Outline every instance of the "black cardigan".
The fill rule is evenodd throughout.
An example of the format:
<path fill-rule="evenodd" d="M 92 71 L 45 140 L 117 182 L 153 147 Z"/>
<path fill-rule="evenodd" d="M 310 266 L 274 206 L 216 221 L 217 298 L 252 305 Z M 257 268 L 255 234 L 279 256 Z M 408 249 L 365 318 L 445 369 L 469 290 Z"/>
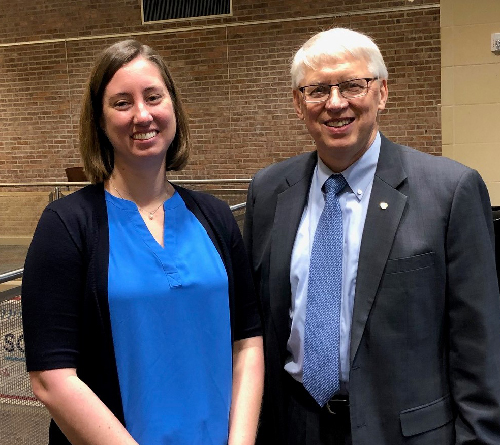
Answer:
<path fill-rule="evenodd" d="M 109 235 L 106 205 L 103 184 L 86 187 L 64 198 L 49 204 L 42 214 L 26 257 L 22 290 L 22 302 L 27 371 L 35 371 L 64 368 L 76 368 L 79 378 L 87 384 L 124 425 L 124 418 L 115 360 L 107 293 L 108 279 Z M 240 232 L 227 204 L 210 195 L 174 186 L 188 208 L 203 225 L 222 258 L 228 275 L 232 339 L 236 340 L 261 335 L 261 328 L 252 279 Z M 66 444 L 70 443 L 52 421 L 49 436 L 49 444 Z"/>

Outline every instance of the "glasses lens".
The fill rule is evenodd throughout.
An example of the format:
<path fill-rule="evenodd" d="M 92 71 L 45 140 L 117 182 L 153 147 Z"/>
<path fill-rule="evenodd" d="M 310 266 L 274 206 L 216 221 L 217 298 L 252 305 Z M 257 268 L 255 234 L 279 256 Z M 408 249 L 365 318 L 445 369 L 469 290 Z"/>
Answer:
<path fill-rule="evenodd" d="M 354 79 L 343 82 L 339 83 L 338 88 L 339 86 L 339 91 L 342 96 L 346 98 L 354 98 L 366 94 L 368 83 L 367 79 Z"/>
<path fill-rule="evenodd" d="M 304 88 L 305 101 L 318 102 L 325 101 L 328 99 L 330 92 L 330 85 L 311 85 Z"/>

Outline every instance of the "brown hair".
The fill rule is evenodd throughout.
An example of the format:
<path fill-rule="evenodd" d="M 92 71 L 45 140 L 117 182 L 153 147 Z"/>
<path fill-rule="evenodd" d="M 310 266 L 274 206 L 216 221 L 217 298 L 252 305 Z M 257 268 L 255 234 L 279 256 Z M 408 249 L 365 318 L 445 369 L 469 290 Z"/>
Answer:
<path fill-rule="evenodd" d="M 167 151 L 166 160 L 166 171 L 180 171 L 188 161 L 190 147 L 190 139 L 187 118 L 173 80 L 165 63 L 161 56 L 150 47 L 135 40 L 126 40 L 115 43 L 103 51 L 98 58 L 88 80 L 84 94 L 80 119 L 80 151 L 83 161 L 85 174 L 92 183 L 98 183 L 108 179 L 114 169 L 114 156 L 113 147 L 101 127 L 101 123 L 103 108 L 103 96 L 106 87 L 116 72 L 123 66 L 139 56 L 144 57 L 158 67 L 172 100 L 176 121 L 176 134 Z"/>

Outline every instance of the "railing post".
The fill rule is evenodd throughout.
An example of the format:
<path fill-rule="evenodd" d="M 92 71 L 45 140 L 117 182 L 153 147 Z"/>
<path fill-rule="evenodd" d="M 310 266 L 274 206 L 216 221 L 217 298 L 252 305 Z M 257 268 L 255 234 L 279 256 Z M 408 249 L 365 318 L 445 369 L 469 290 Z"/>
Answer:
<path fill-rule="evenodd" d="M 55 186 L 52 192 L 50 192 L 49 197 L 49 203 L 61 198 L 62 195 L 59 186 Z"/>

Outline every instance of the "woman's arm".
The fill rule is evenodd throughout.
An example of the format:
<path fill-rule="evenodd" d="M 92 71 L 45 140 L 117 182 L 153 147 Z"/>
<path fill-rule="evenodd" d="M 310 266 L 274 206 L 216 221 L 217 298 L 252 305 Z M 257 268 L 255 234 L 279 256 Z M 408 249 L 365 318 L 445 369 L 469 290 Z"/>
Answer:
<path fill-rule="evenodd" d="M 235 341 L 233 347 L 233 376 L 232 401 L 230 413 L 229 432 L 229 438 L 228 445 L 253 445 L 255 442 L 263 390 L 264 372 L 264 361 L 262 337 L 258 336 Z"/>
<path fill-rule="evenodd" d="M 73 445 L 138 445 L 120 422 L 88 386 L 77 377 L 75 369 L 68 368 L 29 372 L 34 394 L 48 409 L 55 422 Z"/>

